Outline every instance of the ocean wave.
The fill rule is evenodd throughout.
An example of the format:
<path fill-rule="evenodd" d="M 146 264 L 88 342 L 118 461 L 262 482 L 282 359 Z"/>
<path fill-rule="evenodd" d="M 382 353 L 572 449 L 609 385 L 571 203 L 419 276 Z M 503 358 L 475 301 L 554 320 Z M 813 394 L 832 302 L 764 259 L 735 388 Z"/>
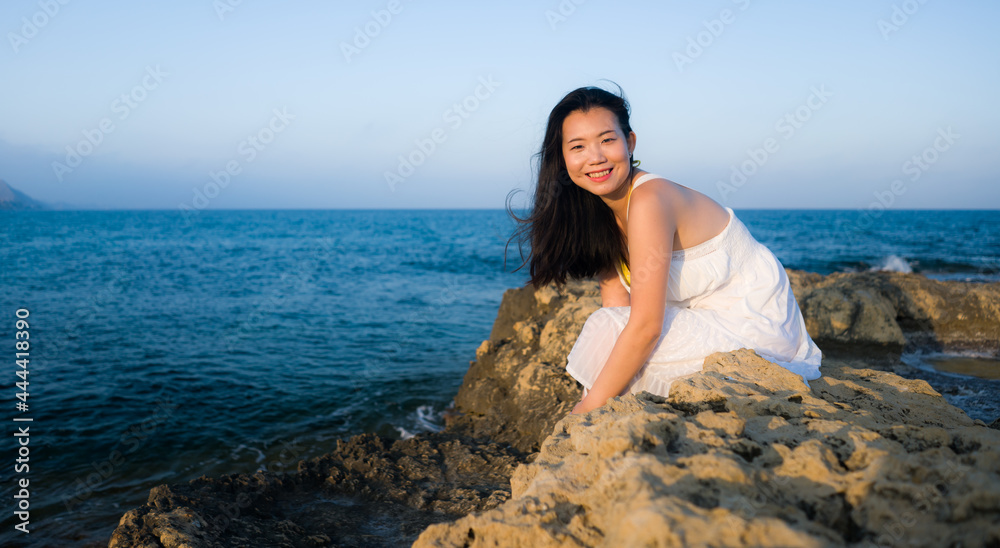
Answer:
<path fill-rule="evenodd" d="M 444 429 L 443 420 L 445 410 L 437 410 L 431 405 L 421 405 L 413 412 L 406 417 L 407 425 L 405 426 L 394 425 L 393 428 L 399 432 L 402 439 L 409 439 L 420 433 L 431 432 L 439 432 Z"/>
<path fill-rule="evenodd" d="M 888 271 L 906 273 L 913 273 L 912 265 L 905 259 L 896 255 L 889 255 L 889 256 L 882 258 L 877 265 L 873 266 L 868 270 L 873 271 Z"/>

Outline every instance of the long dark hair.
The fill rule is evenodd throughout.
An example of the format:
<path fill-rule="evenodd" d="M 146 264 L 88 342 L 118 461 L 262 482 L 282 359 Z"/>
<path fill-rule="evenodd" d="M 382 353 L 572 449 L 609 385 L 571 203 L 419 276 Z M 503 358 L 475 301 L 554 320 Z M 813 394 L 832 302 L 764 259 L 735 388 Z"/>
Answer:
<path fill-rule="evenodd" d="M 519 218 L 510 207 L 510 194 L 507 201 L 507 213 L 520 225 L 507 243 L 516 238 L 523 263 L 515 272 L 530 261 L 530 285 L 537 289 L 554 281 L 558 285 L 565 285 L 567 276 L 574 279 L 588 278 L 614 267 L 617 261 L 626 259 L 627 246 L 611 209 L 600 198 L 573 183 L 567 171 L 562 149 L 562 129 L 565 118 L 574 111 L 586 112 L 593 108 L 606 108 L 615 115 L 621 129 L 626 137 L 631 133 L 629 105 L 620 87 L 615 84 L 619 93 L 615 94 L 597 87 L 581 87 L 567 94 L 551 111 L 541 150 L 535 157 L 538 175 L 531 212 L 526 218 Z M 530 241 L 530 256 L 524 260 L 523 246 Z M 634 165 L 630 169 L 629 178 L 633 175 Z"/>

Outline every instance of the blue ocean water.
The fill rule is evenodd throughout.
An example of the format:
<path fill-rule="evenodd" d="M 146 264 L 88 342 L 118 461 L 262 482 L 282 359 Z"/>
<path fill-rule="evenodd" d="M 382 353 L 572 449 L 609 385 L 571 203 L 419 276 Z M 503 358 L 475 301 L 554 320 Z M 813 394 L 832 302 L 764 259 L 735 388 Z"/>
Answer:
<path fill-rule="evenodd" d="M 144 502 L 151 486 L 230 473 L 294 469 L 297 461 L 327 452 L 337 439 L 368 431 L 396 437 L 439 428 L 440 413 L 451 401 L 480 342 L 488 337 L 504 290 L 527 282 L 513 243 L 504 269 L 504 246 L 514 227 L 503 210 L 206 211 L 188 220 L 177 211 L 3 212 L 0 217 L 1 337 L 8 341 L 8 367 L 0 380 L 8 425 L 2 446 L 4 501 L 15 495 L 11 466 L 17 454 L 12 417 L 31 416 L 30 472 L 16 476 L 29 478 L 32 539 L 51 538 L 54 545 L 106 540 L 124 512 Z M 888 211 L 875 218 L 858 211 L 808 210 L 736 211 L 757 239 L 772 249 L 786 267 L 825 273 L 874 269 L 912 270 L 935 278 L 987 282 L 1000 280 L 1000 211 Z M 17 309 L 29 310 L 30 352 L 28 413 L 17 413 L 13 341 Z M 6 546 L 14 522 L 7 502 L 0 539 Z"/>
<path fill-rule="evenodd" d="M 943 280 L 985 282 L 1000 280 L 1000 211 L 992 210 L 957 211 L 893 210 L 872 213 L 854 210 L 749 210 L 736 212 L 757 239 L 772 249 L 786 267 L 826 274 L 841 271 L 890 270 L 921 273 L 931 278 Z"/>

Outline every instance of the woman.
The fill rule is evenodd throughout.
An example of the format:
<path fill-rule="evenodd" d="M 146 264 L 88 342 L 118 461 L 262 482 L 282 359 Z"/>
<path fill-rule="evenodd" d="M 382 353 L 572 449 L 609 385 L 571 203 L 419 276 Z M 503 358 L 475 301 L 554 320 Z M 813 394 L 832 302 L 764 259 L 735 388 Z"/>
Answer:
<path fill-rule="evenodd" d="M 541 152 L 534 206 L 528 219 L 517 219 L 521 244 L 530 239 L 530 282 L 536 289 L 551 282 L 562 284 L 570 278 L 599 278 L 603 306 L 588 318 L 568 358 L 567 371 L 584 386 L 584 396 L 572 412 L 583 413 L 604 405 L 611 397 L 645 390 L 666 397 L 672 380 L 700 371 L 705 357 L 716 352 L 752 347 L 763 357 L 801 375 L 807 381 L 820 377 L 821 352 L 808 334 L 783 267 L 768 249 L 754 239 L 731 209 L 694 190 L 639 169 L 633 159 L 636 137 L 629 124 L 629 107 L 624 97 L 592 86 L 571 91 L 551 110 Z"/>

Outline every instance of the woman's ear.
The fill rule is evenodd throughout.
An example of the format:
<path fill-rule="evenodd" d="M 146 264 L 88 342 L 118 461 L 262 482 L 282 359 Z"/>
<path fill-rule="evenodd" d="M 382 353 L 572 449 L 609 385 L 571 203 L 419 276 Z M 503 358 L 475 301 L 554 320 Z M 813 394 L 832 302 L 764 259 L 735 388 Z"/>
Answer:
<path fill-rule="evenodd" d="M 636 145 L 636 134 L 633 132 L 631 130 L 627 140 L 628 144 L 628 149 L 630 156 L 633 153 Z"/>

